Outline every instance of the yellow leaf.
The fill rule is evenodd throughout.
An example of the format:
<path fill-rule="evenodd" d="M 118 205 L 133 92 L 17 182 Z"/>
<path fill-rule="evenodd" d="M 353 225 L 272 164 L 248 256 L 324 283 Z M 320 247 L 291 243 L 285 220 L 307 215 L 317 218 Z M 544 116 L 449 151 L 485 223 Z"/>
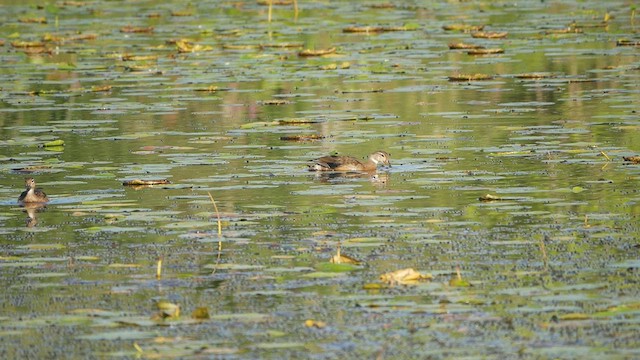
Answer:
<path fill-rule="evenodd" d="M 159 315 L 163 318 L 178 318 L 180 315 L 180 306 L 177 304 L 172 303 L 164 300 L 161 300 L 156 303 L 157 307 L 160 311 Z"/>
<path fill-rule="evenodd" d="M 387 273 L 380 276 L 380 280 L 387 283 L 394 284 L 415 284 L 421 280 L 432 280 L 432 274 L 422 274 L 411 268 L 407 268 Z"/>
<path fill-rule="evenodd" d="M 561 320 L 586 320 L 590 319 L 590 316 L 586 314 L 582 313 L 568 313 L 570 314 L 565 314 L 558 317 Z"/>
<path fill-rule="evenodd" d="M 313 327 L 321 329 L 325 327 L 326 327 L 326 323 L 322 321 L 318 321 L 309 319 L 305 321 L 305 326 L 308 327 Z"/>

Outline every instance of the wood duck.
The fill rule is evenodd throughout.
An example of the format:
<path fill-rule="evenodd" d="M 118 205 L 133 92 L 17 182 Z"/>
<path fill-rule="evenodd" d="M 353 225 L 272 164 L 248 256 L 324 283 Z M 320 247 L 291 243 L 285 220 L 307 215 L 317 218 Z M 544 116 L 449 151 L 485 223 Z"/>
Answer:
<path fill-rule="evenodd" d="M 49 200 L 46 194 L 40 189 L 36 188 L 36 184 L 33 178 L 30 177 L 25 179 L 25 184 L 26 190 L 22 192 L 18 199 L 19 202 L 26 203 L 45 203 Z"/>
<path fill-rule="evenodd" d="M 367 161 L 363 162 L 351 156 L 325 156 L 312 161 L 312 163 L 309 167 L 309 171 L 362 171 L 371 172 L 376 170 L 379 164 L 390 166 L 389 157 L 391 156 L 387 152 L 381 151 L 377 151 L 371 154 L 370 154 Z"/>

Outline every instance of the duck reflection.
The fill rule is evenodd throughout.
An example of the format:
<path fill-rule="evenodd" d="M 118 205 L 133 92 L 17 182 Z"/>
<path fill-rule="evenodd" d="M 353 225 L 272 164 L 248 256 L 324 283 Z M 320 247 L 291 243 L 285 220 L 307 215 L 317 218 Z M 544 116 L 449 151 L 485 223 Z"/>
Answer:
<path fill-rule="evenodd" d="M 25 203 L 21 205 L 24 209 L 28 216 L 26 220 L 26 227 L 30 228 L 36 226 L 38 222 L 37 213 L 45 209 L 47 205 L 44 203 Z"/>
<path fill-rule="evenodd" d="M 321 182 L 340 182 L 341 180 L 352 179 L 362 179 L 367 178 L 375 186 L 380 188 L 384 188 L 388 183 L 390 178 L 389 173 L 375 173 L 373 174 L 365 172 L 318 172 L 314 174 L 315 179 Z"/>

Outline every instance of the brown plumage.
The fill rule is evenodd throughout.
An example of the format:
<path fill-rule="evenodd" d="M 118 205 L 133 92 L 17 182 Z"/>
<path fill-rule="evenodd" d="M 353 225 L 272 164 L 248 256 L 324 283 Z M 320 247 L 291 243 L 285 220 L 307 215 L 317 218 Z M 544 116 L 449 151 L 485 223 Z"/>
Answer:
<path fill-rule="evenodd" d="M 22 192 L 19 197 L 18 201 L 24 203 L 44 203 L 48 202 L 48 198 L 46 194 L 40 189 L 36 188 L 36 184 L 33 178 L 30 177 L 25 179 L 25 184 L 26 190 Z"/>
<path fill-rule="evenodd" d="M 371 154 L 370 154 L 367 161 L 363 162 L 351 156 L 325 156 L 312 161 L 312 163 L 309 167 L 309 171 L 369 171 L 367 172 L 375 171 L 380 164 L 390 166 L 389 160 L 390 154 L 383 151 L 377 151 Z"/>

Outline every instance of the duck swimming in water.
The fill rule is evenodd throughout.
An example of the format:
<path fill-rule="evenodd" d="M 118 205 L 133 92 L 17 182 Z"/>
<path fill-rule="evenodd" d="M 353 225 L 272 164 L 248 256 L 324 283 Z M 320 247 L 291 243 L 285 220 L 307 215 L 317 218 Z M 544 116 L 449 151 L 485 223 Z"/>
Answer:
<path fill-rule="evenodd" d="M 343 171 L 347 172 L 352 171 L 362 171 L 371 172 L 377 170 L 378 165 L 383 165 L 390 166 L 389 159 L 391 155 L 384 151 L 377 151 L 371 154 L 370 154 L 367 161 L 363 162 L 351 156 L 326 156 L 313 160 L 311 165 L 309 165 L 309 171 Z"/>
<path fill-rule="evenodd" d="M 45 203 L 49 200 L 46 194 L 40 189 L 36 188 L 36 184 L 34 178 L 30 177 L 25 179 L 25 186 L 26 190 L 22 192 L 18 199 L 19 202 L 24 203 Z"/>

